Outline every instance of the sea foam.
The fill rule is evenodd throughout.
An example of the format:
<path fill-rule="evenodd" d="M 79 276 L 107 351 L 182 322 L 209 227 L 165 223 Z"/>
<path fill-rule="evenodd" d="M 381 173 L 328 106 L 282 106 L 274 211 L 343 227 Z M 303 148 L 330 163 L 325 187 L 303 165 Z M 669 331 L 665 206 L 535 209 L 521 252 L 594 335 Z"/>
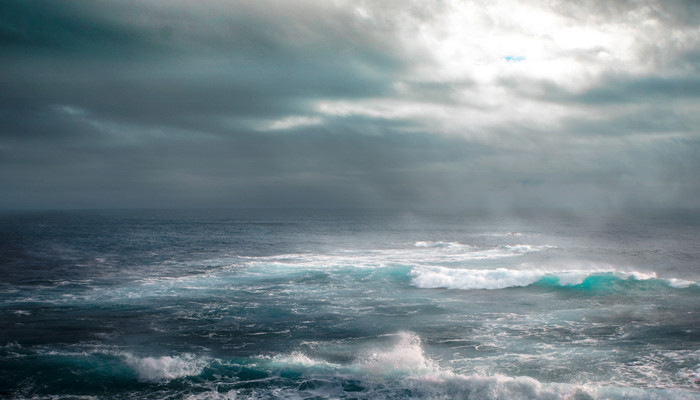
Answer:
<path fill-rule="evenodd" d="M 189 354 L 184 354 L 177 356 L 145 357 L 138 357 L 126 352 L 123 356 L 127 365 L 137 373 L 140 380 L 152 382 L 166 381 L 189 376 L 195 376 L 200 374 L 209 363 L 208 359 Z"/>
<path fill-rule="evenodd" d="M 300 398 L 313 397 L 334 398 L 348 396 L 369 399 L 405 398 L 420 399 L 449 398 L 498 400 L 503 399 L 588 399 L 646 399 L 657 398 L 690 399 L 697 398 L 692 393 L 680 390 L 665 391 L 656 389 L 647 390 L 642 388 L 616 387 L 544 382 L 525 376 L 512 377 L 499 374 L 472 373 L 467 375 L 443 368 L 425 354 L 420 337 L 413 332 L 398 332 L 394 337 L 393 345 L 375 348 L 361 352 L 357 360 L 348 366 L 313 359 L 297 351 L 287 356 L 273 357 L 271 365 L 277 368 L 296 370 L 299 366 L 308 367 L 326 366 L 331 370 L 316 370 L 315 374 L 307 369 L 301 385 L 294 387 L 269 389 L 262 386 L 253 393 L 247 390 L 233 390 L 227 393 L 228 398 L 246 397 L 267 398 Z M 220 398 L 221 393 L 214 393 L 212 397 L 207 396 L 198 398 Z M 344 391 L 349 387 L 353 388 L 351 393 Z"/>
<path fill-rule="evenodd" d="M 491 399 L 563 399 L 581 390 L 569 385 L 544 385 L 536 379 L 525 377 L 508 377 L 500 375 L 488 375 L 480 374 L 464 375 L 443 368 L 425 354 L 420 337 L 413 332 L 400 332 L 395 335 L 395 342 L 391 348 L 372 351 L 365 354 L 353 365 L 353 369 L 362 376 L 361 380 L 370 385 L 367 398 L 377 398 L 392 397 L 392 390 L 399 393 L 408 390 L 411 398 L 458 398 Z M 382 383 L 378 385 L 373 385 L 378 378 Z M 388 385 L 390 390 L 383 389 L 383 385 Z"/>
<path fill-rule="evenodd" d="M 434 373 L 440 370 L 432 360 L 425 356 L 421 343 L 420 337 L 414 333 L 406 332 L 401 332 L 396 335 L 396 341 L 391 349 L 370 351 L 360 357 L 360 359 L 355 363 L 354 368 L 361 371 L 375 375 L 382 375 L 400 373 Z"/>
<path fill-rule="evenodd" d="M 436 266 L 420 266 L 412 268 L 409 274 L 412 278 L 412 284 L 419 288 L 439 288 L 468 290 L 473 289 L 485 289 L 489 290 L 529 286 L 538 283 L 557 286 L 577 286 L 595 277 L 606 278 L 613 280 L 623 280 L 644 281 L 657 280 L 675 288 L 685 288 L 698 284 L 694 282 L 676 279 L 659 279 L 655 273 L 650 273 L 634 271 L 630 272 L 611 270 L 574 270 L 550 271 L 539 269 L 520 270 L 503 268 L 491 269 L 461 269 Z"/>
<path fill-rule="evenodd" d="M 420 288 L 474 289 L 499 289 L 510 287 L 527 286 L 541 279 L 546 274 L 541 271 L 536 270 L 532 271 L 520 271 L 501 268 L 490 270 L 462 269 L 454 269 L 436 266 L 434 267 L 417 267 L 413 269 L 410 274 L 413 277 L 412 284 Z"/>

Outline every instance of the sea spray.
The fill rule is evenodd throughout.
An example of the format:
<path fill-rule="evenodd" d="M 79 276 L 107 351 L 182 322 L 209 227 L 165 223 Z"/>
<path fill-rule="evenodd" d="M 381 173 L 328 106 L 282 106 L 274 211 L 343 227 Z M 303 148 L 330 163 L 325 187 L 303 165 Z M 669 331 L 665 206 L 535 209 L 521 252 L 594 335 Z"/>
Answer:
<path fill-rule="evenodd" d="M 154 382 L 166 381 L 179 378 L 199 375 L 205 367 L 209 364 L 209 359 L 198 357 L 192 354 L 184 354 L 176 356 L 144 357 L 138 357 L 132 354 L 127 353 L 123 356 L 127 365 L 136 371 L 140 380 Z"/>

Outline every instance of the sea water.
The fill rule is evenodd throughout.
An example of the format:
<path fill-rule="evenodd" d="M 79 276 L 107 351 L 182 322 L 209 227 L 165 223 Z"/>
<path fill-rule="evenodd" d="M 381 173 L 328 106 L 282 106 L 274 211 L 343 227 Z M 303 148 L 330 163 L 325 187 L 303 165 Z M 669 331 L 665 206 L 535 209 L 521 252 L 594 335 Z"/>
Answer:
<path fill-rule="evenodd" d="M 630 214 L 623 216 L 576 216 L 548 213 L 499 217 L 487 215 L 288 210 L 226 211 L 122 211 L 4 212 L 0 220 L 0 397 L 15 399 L 425 399 L 700 399 L 700 218 L 694 214 Z"/>

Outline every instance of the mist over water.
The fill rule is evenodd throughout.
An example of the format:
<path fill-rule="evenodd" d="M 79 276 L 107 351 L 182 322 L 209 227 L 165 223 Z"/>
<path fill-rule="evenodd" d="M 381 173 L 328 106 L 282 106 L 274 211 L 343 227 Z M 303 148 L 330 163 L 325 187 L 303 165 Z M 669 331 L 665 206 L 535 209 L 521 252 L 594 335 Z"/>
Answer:
<path fill-rule="evenodd" d="M 111 398 L 136 399 L 333 398 L 598 399 L 621 398 L 656 399 L 700 399 L 700 217 L 690 214 L 644 214 L 595 218 L 539 213 L 502 218 L 473 214 L 419 214 L 360 211 L 259 210 L 213 210 L 209 211 L 86 211 L 2 213 L 0 219 L 0 392 L 6 398 Z"/>

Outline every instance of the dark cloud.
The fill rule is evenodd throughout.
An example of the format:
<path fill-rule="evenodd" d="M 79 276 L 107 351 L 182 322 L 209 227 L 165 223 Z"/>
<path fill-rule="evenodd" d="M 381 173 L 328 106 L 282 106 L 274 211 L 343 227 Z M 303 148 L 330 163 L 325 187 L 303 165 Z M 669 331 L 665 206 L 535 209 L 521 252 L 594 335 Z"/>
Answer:
<path fill-rule="evenodd" d="M 86 110 L 95 119 L 191 129 L 197 130 L 219 117 L 271 118 L 280 115 L 310 112 L 308 100 L 318 98 L 349 98 L 381 95 L 389 90 L 387 75 L 401 67 L 397 55 L 348 22 L 348 16 L 336 11 L 326 16 L 324 8 L 282 6 L 271 10 L 251 1 L 234 5 L 212 2 L 196 5 L 184 1 L 168 6 L 160 2 L 67 2 L 63 3 L 11 1 L 6 4 L 0 22 L 6 60 L 0 66 L 0 88 L 4 94 L 0 99 L 3 109 L 32 108 L 41 115 L 50 107 L 65 105 Z"/>
<path fill-rule="evenodd" d="M 699 11 L 695 2 L 556 2 L 531 14 L 505 15 L 500 4 L 423 2 L 209 1 L 5 1 L 0 9 L 0 207 L 215 207 L 240 206 L 514 208 L 699 207 L 697 107 L 700 96 L 697 28 L 692 22 Z M 554 32 L 537 31 L 549 19 L 571 39 L 571 47 Z M 511 1 L 503 8 L 530 12 L 527 4 Z M 597 34 L 603 38 L 590 45 L 578 35 Z M 608 44 L 605 38 L 627 35 L 621 43 Z M 616 60 L 637 61 L 622 66 Z"/>
<path fill-rule="evenodd" d="M 479 145 L 471 148 L 460 140 L 446 138 L 438 140 L 418 134 L 391 133 L 391 127 L 385 127 L 381 136 L 366 135 L 363 121 L 345 121 L 339 125 L 281 135 L 255 132 L 243 132 L 230 136 L 194 137 L 188 134 L 179 137 L 154 135 L 129 144 L 120 139 L 120 146 L 110 145 L 106 138 L 90 142 L 82 139 L 79 145 L 67 142 L 40 152 L 28 146 L 18 146 L 7 154 L 3 180 L 8 183 L 6 200 L 17 201 L 17 193 L 31 192 L 39 183 L 42 188 L 69 198 L 91 190 L 112 194 L 106 201 L 111 207 L 123 202 L 132 206 L 139 193 L 146 193 L 155 198 L 148 205 L 161 200 L 181 207 L 195 200 L 218 206 L 234 203 L 240 205 L 320 205 L 369 206 L 375 203 L 387 206 L 396 201 L 419 204 L 443 177 L 439 165 L 462 160 L 466 156 L 477 158 L 485 153 Z M 420 183 L 432 175 L 433 179 L 421 187 Z M 119 194 L 120 187 L 130 189 Z M 25 176 L 33 177 L 32 181 L 24 180 Z"/>

